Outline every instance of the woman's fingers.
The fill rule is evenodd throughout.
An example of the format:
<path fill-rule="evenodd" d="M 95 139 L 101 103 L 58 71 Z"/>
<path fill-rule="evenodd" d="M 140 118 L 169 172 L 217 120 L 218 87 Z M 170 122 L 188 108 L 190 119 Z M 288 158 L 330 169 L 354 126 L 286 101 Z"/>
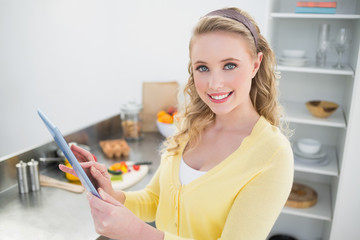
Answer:
<path fill-rule="evenodd" d="M 71 147 L 70 147 L 75 156 L 78 160 L 80 162 L 87 162 L 91 161 L 95 162 L 95 160 L 92 154 L 84 149 L 75 145 L 71 145 Z"/>
<path fill-rule="evenodd" d="M 77 175 L 75 171 L 73 171 L 75 170 L 62 164 L 59 164 L 59 169 L 64 172 L 67 173 L 71 174 L 77 177 Z"/>
<path fill-rule="evenodd" d="M 106 212 L 106 211 L 111 205 L 116 206 L 122 206 L 121 203 L 120 203 L 115 200 L 110 200 L 110 195 L 106 194 L 100 187 L 99 191 L 98 191 L 102 199 L 99 198 L 93 195 L 92 193 L 88 192 L 87 195 L 88 200 L 90 205 L 93 210 L 96 210 L 100 212 Z M 108 202 L 111 201 L 113 202 Z"/>
<path fill-rule="evenodd" d="M 98 166 L 94 165 L 90 167 L 90 172 L 93 177 L 100 183 L 105 182 L 103 181 L 108 181 L 110 178 L 108 174 L 103 172 L 98 168 L 96 167 Z"/>
<path fill-rule="evenodd" d="M 93 167 L 99 171 L 99 172 L 105 176 L 107 175 L 107 169 L 105 165 L 97 163 L 98 162 L 81 162 L 80 164 L 83 169 L 86 170 L 91 168 L 92 167 Z M 59 164 L 59 169 L 63 171 L 64 172 L 69 173 L 73 175 L 77 176 L 76 173 L 73 168 L 71 168 L 62 164 Z"/>
<path fill-rule="evenodd" d="M 107 193 L 101 188 L 100 187 L 98 191 L 100 195 L 103 200 L 104 201 L 109 203 L 115 206 L 122 206 L 122 204 Z"/>

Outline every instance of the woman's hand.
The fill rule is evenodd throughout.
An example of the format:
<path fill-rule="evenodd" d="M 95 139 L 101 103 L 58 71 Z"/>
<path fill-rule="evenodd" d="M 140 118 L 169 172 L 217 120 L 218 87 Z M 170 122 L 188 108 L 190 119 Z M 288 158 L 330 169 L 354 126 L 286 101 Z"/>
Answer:
<path fill-rule="evenodd" d="M 95 227 L 97 233 L 104 236 L 115 239 L 120 239 L 124 240 L 131 239 L 140 239 L 153 240 L 157 239 L 160 240 L 164 238 L 164 233 L 152 227 L 144 222 L 138 218 L 129 210 L 109 195 L 103 189 L 99 188 L 98 191 L 102 199 L 102 200 L 89 193 L 87 195 Z"/>
<path fill-rule="evenodd" d="M 94 163 L 96 162 L 93 155 L 89 152 L 84 149 L 79 147 L 75 145 L 71 145 L 70 148 L 74 154 L 76 158 L 80 163 L 80 165 L 81 165 L 88 176 L 92 176 L 89 173 L 90 169 L 89 168 L 94 164 L 82 164 L 85 163 Z M 74 169 L 68 167 L 62 164 L 60 164 L 59 167 L 62 171 L 73 175 L 78 177 Z"/>
<path fill-rule="evenodd" d="M 99 187 L 122 203 L 125 201 L 125 196 L 123 192 L 115 192 L 112 186 L 111 182 L 111 178 L 109 174 L 105 165 L 96 162 L 92 154 L 84 149 L 74 145 L 72 145 L 71 148 L 75 156 L 93 184 L 95 188 Z M 64 172 L 77 176 L 76 172 L 73 169 L 62 164 L 60 164 L 59 169 Z"/>

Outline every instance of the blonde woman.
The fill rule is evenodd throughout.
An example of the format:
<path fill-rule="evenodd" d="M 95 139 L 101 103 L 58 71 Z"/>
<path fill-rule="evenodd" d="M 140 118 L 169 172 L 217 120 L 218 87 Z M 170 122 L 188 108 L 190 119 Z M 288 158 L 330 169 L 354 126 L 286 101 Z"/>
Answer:
<path fill-rule="evenodd" d="M 186 99 L 179 131 L 176 135 L 168 139 L 163 152 L 160 166 L 149 185 L 142 191 L 124 193 L 113 191 L 105 166 L 95 163 L 90 154 L 79 148 L 73 147 L 75 154 L 82 163 L 84 168 L 89 168 L 93 176 L 97 179 L 102 200 L 88 194 L 92 214 L 97 232 L 114 239 L 196 239 L 200 240 L 221 239 L 242 239 L 246 240 L 265 239 L 269 233 L 286 201 L 292 185 L 293 177 L 293 156 L 289 142 L 279 129 L 280 115 L 276 89 L 275 61 L 273 53 L 253 19 L 245 12 L 235 8 L 228 8 L 214 11 L 201 18 L 194 30 L 190 43 L 189 79 L 184 91 Z M 148 225 L 143 221 L 155 221 L 157 229 Z M 61 165 L 62 171 L 72 171 Z"/>

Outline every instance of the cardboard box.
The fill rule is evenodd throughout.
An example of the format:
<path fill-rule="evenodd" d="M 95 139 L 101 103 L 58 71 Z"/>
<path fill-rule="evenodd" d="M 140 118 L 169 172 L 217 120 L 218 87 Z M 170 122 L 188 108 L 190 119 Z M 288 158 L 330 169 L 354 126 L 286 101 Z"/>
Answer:
<path fill-rule="evenodd" d="M 179 88 L 179 84 L 174 81 L 172 82 L 144 82 L 142 88 L 142 98 L 143 110 L 142 115 L 143 129 L 142 127 L 143 132 L 153 132 L 158 131 L 156 126 L 157 114 L 160 110 L 165 110 L 170 107 L 177 107 L 178 103 L 177 99 Z"/>

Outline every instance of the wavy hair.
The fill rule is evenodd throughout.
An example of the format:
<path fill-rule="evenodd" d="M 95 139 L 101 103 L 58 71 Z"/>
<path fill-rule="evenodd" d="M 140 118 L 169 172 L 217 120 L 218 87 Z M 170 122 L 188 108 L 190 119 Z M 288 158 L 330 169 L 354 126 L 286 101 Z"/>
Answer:
<path fill-rule="evenodd" d="M 200 19 L 193 31 L 189 46 L 189 52 L 191 57 L 191 50 L 193 43 L 199 35 L 211 32 L 219 31 L 235 33 L 244 38 L 248 45 L 250 54 L 251 53 L 255 59 L 260 51 L 263 53 L 263 58 L 259 69 L 252 81 L 250 92 L 250 98 L 252 103 L 258 114 L 264 117 L 273 125 L 280 126 L 281 108 L 278 102 L 277 80 L 279 76 L 275 71 L 276 62 L 274 53 L 267 42 L 253 18 L 246 12 L 237 8 L 229 8 L 238 12 L 247 18 L 254 26 L 258 34 L 258 42 L 255 46 L 254 38 L 248 29 L 241 23 L 235 20 L 219 16 L 206 16 Z M 189 146 L 194 147 L 201 136 L 202 131 L 208 126 L 213 123 L 215 119 L 215 115 L 212 111 L 200 98 L 195 87 L 191 58 L 188 67 L 189 77 L 188 81 L 183 91 L 185 98 L 185 103 L 181 112 L 179 130 L 173 137 L 167 139 L 165 143 L 165 149 L 169 152 L 177 154 L 180 147 L 180 142 L 183 137 L 187 137 Z"/>

